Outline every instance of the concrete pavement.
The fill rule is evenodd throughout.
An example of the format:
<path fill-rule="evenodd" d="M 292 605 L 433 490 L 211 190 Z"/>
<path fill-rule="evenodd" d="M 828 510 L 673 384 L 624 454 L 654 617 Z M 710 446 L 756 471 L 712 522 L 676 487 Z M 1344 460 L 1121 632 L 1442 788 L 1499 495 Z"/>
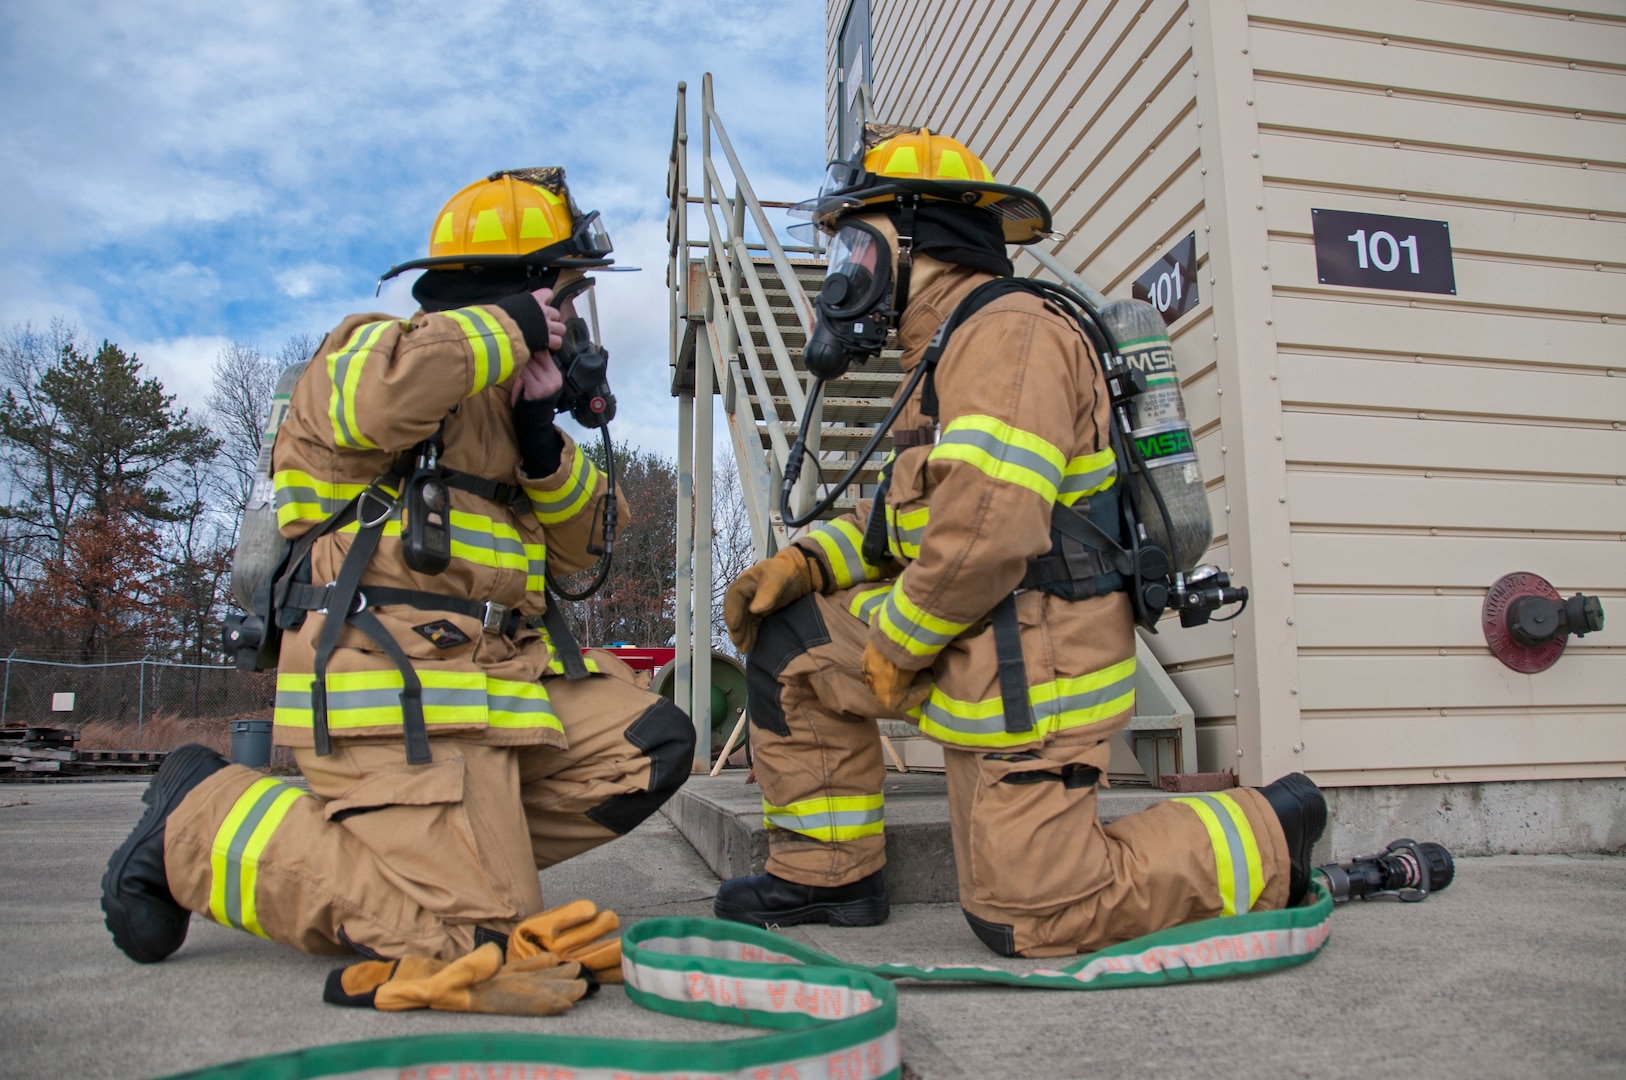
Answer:
<path fill-rule="evenodd" d="M 1616 856 L 1504 856 L 1460 860 L 1454 886 L 1420 905 L 1372 903 L 1339 910 L 1324 954 L 1301 968 L 1253 980 L 1092 993 L 911 986 L 900 988 L 900 1035 L 908 1074 L 932 1080 L 972 1077 L 1176 1077 L 1223 1074 L 1265 1077 L 1619 1077 L 1626 1070 L 1626 858 Z M 307 957 L 197 918 L 184 949 L 160 966 L 135 966 L 110 944 L 97 903 L 104 861 L 141 813 L 138 782 L 0 786 L 0 1076 L 144 1077 L 316 1044 L 442 1031 L 521 1031 L 682 1040 L 748 1037 L 749 1030 L 669 1018 L 639 1009 L 614 987 L 562 1017 L 532 1020 L 430 1013 L 382 1014 L 323 1005 L 320 985 L 333 960 Z M 716 879 L 666 819 L 658 815 L 629 837 L 542 875 L 550 903 L 586 894 L 630 921 L 655 915 L 708 915 Z M 1037 964 L 999 961 L 976 943 L 953 904 L 903 904 L 885 927 L 857 930 L 797 927 L 790 936 L 853 961 Z"/>

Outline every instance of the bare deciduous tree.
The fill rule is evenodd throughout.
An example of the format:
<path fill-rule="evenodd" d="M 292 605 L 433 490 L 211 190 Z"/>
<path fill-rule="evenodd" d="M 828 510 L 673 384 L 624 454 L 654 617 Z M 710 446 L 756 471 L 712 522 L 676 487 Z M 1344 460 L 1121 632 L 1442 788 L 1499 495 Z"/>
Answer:
<path fill-rule="evenodd" d="M 710 631 L 714 649 L 737 657 L 723 618 L 723 599 L 729 584 L 756 561 L 756 547 L 746 506 L 744 490 L 736 461 L 727 449 L 716 454 L 713 470 L 712 542 L 712 585 L 710 603 Z"/>
<path fill-rule="evenodd" d="M 206 402 L 214 431 L 223 444 L 215 488 L 234 522 L 239 519 L 251 491 L 262 438 L 278 377 L 289 365 L 309 360 L 322 338 L 307 332 L 293 335 L 285 341 L 274 356 L 266 355 L 257 345 L 233 341 L 218 353 L 212 369 L 213 385 Z"/>

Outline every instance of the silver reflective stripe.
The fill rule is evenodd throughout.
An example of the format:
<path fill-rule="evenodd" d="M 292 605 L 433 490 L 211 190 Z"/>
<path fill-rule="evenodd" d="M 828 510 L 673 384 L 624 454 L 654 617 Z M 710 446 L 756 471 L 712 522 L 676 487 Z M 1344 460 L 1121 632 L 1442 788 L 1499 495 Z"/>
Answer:
<path fill-rule="evenodd" d="M 1220 824 L 1230 850 L 1234 884 L 1233 905 L 1238 913 L 1250 910 L 1252 894 L 1247 850 L 1229 810 L 1221 801 L 1209 795 L 1196 794 L 1188 797 L 1207 805 Z"/>
<path fill-rule="evenodd" d="M 462 327 L 466 333 L 472 327 L 483 344 L 485 351 L 485 377 L 483 381 L 476 380 L 470 394 L 483 390 L 501 380 L 503 374 L 502 363 L 502 351 L 503 339 L 499 338 L 493 327 L 487 325 L 487 319 L 483 312 L 473 308 L 458 309 L 467 321 Z"/>
<path fill-rule="evenodd" d="M 399 706 L 402 686 L 356 690 L 328 690 L 327 700 L 329 713 L 370 708 L 391 708 Z M 488 697 L 484 690 L 471 688 L 445 688 L 425 687 L 422 691 L 422 702 L 424 706 L 483 708 Z M 278 689 L 274 705 L 279 709 L 308 710 L 312 708 L 311 692 Z"/>
<path fill-rule="evenodd" d="M 853 544 L 851 536 L 844 530 L 832 524 L 824 524 L 815 529 L 819 535 L 835 545 L 848 570 L 848 577 L 861 580 L 865 577 L 868 566 L 857 547 Z"/>
<path fill-rule="evenodd" d="M 767 820 L 777 827 L 798 832 L 810 832 L 820 830 L 834 830 L 871 824 L 883 821 L 883 808 L 877 807 L 872 810 L 826 811 L 809 815 L 797 815 L 785 813 L 765 813 Z"/>
<path fill-rule="evenodd" d="M 539 514 L 557 514 L 568 510 L 590 487 L 594 479 L 596 467 L 577 447 L 576 460 L 569 482 L 561 489 L 554 491 L 542 491 L 526 488 L 527 495 L 532 504 L 533 511 Z"/>
<path fill-rule="evenodd" d="M 857 606 L 856 615 L 866 623 L 872 622 L 875 611 L 889 594 L 889 590 L 878 590 L 874 594 L 862 597 Z"/>
<path fill-rule="evenodd" d="M 498 554 L 511 555 L 523 560 L 529 561 L 522 541 L 517 538 L 469 528 L 453 523 L 450 528 L 451 537 L 453 542 L 476 548 L 483 548 Z"/>
<path fill-rule="evenodd" d="M 315 488 L 303 485 L 286 484 L 275 487 L 273 504 L 275 509 L 279 510 L 292 503 L 313 504 L 319 506 L 322 514 L 328 516 L 342 509 L 350 500 L 322 496 Z"/>
<path fill-rule="evenodd" d="M 225 914 L 232 926 L 246 930 L 242 916 L 242 856 L 255 831 L 275 801 L 290 788 L 280 783 L 269 787 L 262 793 L 237 828 L 227 853 L 225 886 L 224 890 Z"/>
<path fill-rule="evenodd" d="M 328 354 L 334 398 L 332 413 L 341 445 L 348 447 L 359 447 L 366 444 L 358 434 L 350 430 L 346 417 L 348 402 L 346 396 L 346 387 L 350 363 L 363 363 L 367 352 L 376 341 L 379 329 L 387 324 L 380 322 L 363 325 L 355 333 L 354 344 L 335 354 Z"/>
<path fill-rule="evenodd" d="M 931 630 L 909 618 L 901 612 L 889 593 L 886 597 L 881 617 L 890 622 L 895 629 L 912 640 L 926 646 L 939 649 L 946 645 L 961 633 L 964 629 L 951 633 L 941 633 Z"/>
<path fill-rule="evenodd" d="M 1052 461 L 1034 452 L 1004 441 L 987 432 L 968 428 L 945 430 L 929 457 L 938 457 L 937 449 L 945 446 L 960 445 L 975 447 L 1006 463 L 1029 470 L 1047 481 L 1051 487 L 1059 487 L 1063 477 L 1062 470 Z"/>
<path fill-rule="evenodd" d="M 487 697 L 487 707 L 493 711 L 516 713 L 533 713 L 541 715 L 555 715 L 547 698 L 535 698 L 492 694 Z"/>
<path fill-rule="evenodd" d="M 1134 678 L 1132 674 L 1099 688 L 1069 695 L 1048 701 L 1035 701 L 1030 687 L 1029 700 L 1035 716 L 1035 727 L 1047 720 L 1061 720 L 1069 713 L 1081 711 L 1107 703 L 1127 693 L 1133 688 Z M 966 735 L 986 735 L 1006 732 L 1002 710 L 986 717 L 974 718 L 957 716 L 938 703 L 936 693 L 922 707 L 922 716 L 947 729 Z"/>
<path fill-rule="evenodd" d="M 1107 486 L 1109 482 L 1115 479 L 1119 470 L 1115 459 L 1106 466 L 1087 472 L 1066 476 L 1059 488 L 1058 499 L 1068 505 L 1077 498 Z"/>

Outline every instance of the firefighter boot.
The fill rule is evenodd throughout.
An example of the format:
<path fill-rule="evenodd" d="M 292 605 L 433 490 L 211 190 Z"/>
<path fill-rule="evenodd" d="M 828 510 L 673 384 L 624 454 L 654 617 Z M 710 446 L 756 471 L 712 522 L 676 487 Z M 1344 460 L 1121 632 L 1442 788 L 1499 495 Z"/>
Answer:
<path fill-rule="evenodd" d="M 715 917 L 766 927 L 822 922 L 837 926 L 869 926 L 882 924 L 888 918 L 889 908 L 881 870 L 850 883 L 833 887 L 801 885 L 767 873 L 725 881 L 719 888 L 714 903 Z"/>
<path fill-rule="evenodd" d="M 1303 773 L 1292 773 L 1257 791 L 1267 800 L 1278 818 L 1285 837 L 1291 863 L 1290 869 L 1288 907 L 1297 906 L 1308 892 L 1312 865 L 1312 849 L 1321 836 L 1326 824 L 1327 810 L 1325 799 L 1315 784 Z"/>
<path fill-rule="evenodd" d="M 199 783 L 228 764 L 219 754 L 201 745 L 189 744 L 169 754 L 141 798 L 150 805 L 128 838 L 113 854 L 102 882 L 104 918 L 116 945 L 135 961 L 146 964 L 161 961 L 181 946 L 187 933 L 190 912 L 176 903 L 168 886 L 164 860 L 165 824 L 168 816 Z"/>

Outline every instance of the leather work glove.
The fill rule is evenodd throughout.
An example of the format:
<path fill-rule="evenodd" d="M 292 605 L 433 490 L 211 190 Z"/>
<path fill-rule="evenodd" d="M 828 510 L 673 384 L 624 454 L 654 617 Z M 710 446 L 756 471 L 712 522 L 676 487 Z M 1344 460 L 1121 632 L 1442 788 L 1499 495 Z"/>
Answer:
<path fill-rule="evenodd" d="M 547 952 L 513 963 L 503 963 L 503 954 L 495 943 L 487 943 L 456 961 L 446 962 L 413 955 L 397 961 L 366 961 L 333 971 L 324 990 L 324 1000 L 333 1004 L 397 1011 L 430 1008 L 434 1010 L 521 1016 L 547 1016 L 565 1012 L 590 991 L 580 963 L 563 961 Z"/>
<path fill-rule="evenodd" d="M 620 937 L 604 937 L 619 928 L 619 918 L 612 910 L 598 908 L 592 900 L 581 899 L 549 909 L 522 922 L 510 936 L 507 955 L 510 965 L 536 956 L 554 954 L 564 961 L 573 961 L 592 972 L 600 983 L 619 983 L 623 981 Z"/>
<path fill-rule="evenodd" d="M 754 646 L 761 618 L 788 605 L 811 592 L 824 592 L 827 585 L 822 565 L 818 560 L 799 547 L 792 546 L 779 550 L 772 558 L 756 562 L 729 585 L 724 598 L 724 617 L 733 643 L 743 653 L 749 653 Z"/>
<path fill-rule="evenodd" d="M 902 714 L 920 706 L 929 696 L 932 684 L 928 671 L 903 671 L 880 652 L 873 643 L 867 643 L 861 661 L 861 669 L 864 680 L 870 691 L 886 710 Z"/>

